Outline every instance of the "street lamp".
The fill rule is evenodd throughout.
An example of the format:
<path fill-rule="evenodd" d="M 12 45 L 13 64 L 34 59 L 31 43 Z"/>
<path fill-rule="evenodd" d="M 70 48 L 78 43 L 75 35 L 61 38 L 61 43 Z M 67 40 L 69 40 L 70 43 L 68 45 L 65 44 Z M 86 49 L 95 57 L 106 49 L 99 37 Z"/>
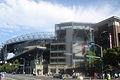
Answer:
<path fill-rule="evenodd" d="M 24 59 L 23 64 L 23 75 L 25 73 L 24 68 L 25 70 L 25 58 L 21 58 L 23 61 Z"/>
<path fill-rule="evenodd" d="M 99 45 L 94 43 L 91 43 L 91 45 L 94 45 L 100 48 L 101 52 L 101 58 L 103 58 L 102 48 L 103 47 Z"/>
<path fill-rule="evenodd" d="M 99 45 L 94 43 L 91 43 L 91 45 L 94 45 L 100 48 L 101 52 L 101 56 L 100 57 L 101 61 L 101 65 L 102 73 L 103 75 L 103 59 L 102 61 L 103 55 L 102 50 L 102 46 Z"/>

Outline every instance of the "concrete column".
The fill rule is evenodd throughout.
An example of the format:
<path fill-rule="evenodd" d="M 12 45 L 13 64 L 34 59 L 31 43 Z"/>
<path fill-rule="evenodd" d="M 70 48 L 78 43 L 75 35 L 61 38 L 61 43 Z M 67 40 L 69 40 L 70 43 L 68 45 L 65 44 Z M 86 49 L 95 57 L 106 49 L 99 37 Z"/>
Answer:
<path fill-rule="evenodd" d="M 72 58 L 73 54 L 72 53 L 72 48 L 73 34 L 73 29 L 72 28 L 68 28 L 67 30 L 66 28 L 66 64 L 70 66 L 72 65 Z"/>

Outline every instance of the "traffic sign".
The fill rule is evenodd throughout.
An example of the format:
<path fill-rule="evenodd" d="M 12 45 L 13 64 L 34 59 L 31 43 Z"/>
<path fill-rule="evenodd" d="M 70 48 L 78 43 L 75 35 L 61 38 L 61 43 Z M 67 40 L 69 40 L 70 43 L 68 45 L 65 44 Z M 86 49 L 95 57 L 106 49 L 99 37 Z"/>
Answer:
<path fill-rule="evenodd" d="M 91 58 L 100 58 L 102 57 L 94 56 L 86 55 L 86 57 Z"/>
<path fill-rule="evenodd" d="M 20 66 L 25 66 L 21 64 Z"/>

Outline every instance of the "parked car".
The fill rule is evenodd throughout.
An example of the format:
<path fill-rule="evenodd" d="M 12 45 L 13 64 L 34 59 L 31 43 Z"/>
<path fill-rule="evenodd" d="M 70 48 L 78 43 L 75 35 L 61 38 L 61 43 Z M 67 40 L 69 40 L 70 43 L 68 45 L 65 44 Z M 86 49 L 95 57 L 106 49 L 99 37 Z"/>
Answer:
<path fill-rule="evenodd" d="M 79 77 L 75 75 L 72 75 L 72 79 L 73 78 L 77 79 Z"/>
<path fill-rule="evenodd" d="M 55 74 L 54 73 L 53 78 L 57 78 L 62 79 L 63 78 L 62 74 Z"/>
<path fill-rule="evenodd" d="M 5 74 L 4 73 L 0 73 L 0 80 L 4 80 L 5 76 Z"/>
<path fill-rule="evenodd" d="M 77 79 L 79 74 L 77 73 L 73 73 L 72 78 L 73 78 Z"/>

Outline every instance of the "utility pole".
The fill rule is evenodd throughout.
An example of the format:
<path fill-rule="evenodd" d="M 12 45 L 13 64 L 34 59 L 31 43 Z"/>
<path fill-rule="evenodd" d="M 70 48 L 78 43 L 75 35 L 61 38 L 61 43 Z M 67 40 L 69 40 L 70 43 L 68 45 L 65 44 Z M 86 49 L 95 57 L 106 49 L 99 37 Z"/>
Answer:
<path fill-rule="evenodd" d="M 91 43 L 91 45 L 94 45 L 100 48 L 101 52 L 101 57 L 100 55 L 101 63 L 101 72 L 103 76 L 103 55 L 102 50 L 102 46 L 99 45 L 94 43 Z"/>

